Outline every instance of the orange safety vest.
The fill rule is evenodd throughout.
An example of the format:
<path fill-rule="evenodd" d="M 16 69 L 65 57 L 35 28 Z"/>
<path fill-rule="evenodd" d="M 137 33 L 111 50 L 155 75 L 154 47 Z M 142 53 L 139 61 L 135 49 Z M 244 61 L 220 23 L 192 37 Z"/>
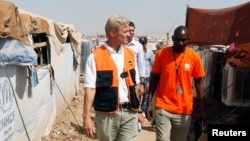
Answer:
<path fill-rule="evenodd" d="M 104 45 L 102 45 L 93 51 L 94 59 L 95 59 L 97 75 L 96 78 L 96 92 L 94 100 L 94 109 L 98 112 L 102 112 L 113 113 L 117 111 L 119 107 L 119 96 L 118 92 L 119 80 L 118 76 L 123 76 L 126 80 L 127 85 L 129 92 L 128 97 L 131 109 L 137 111 L 139 106 L 139 102 L 136 96 L 135 85 L 136 85 L 135 76 L 135 63 L 134 52 L 131 50 L 125 47 L 120 47 L 123 49 L 124 53 L 124 72 L 120 75 L 118 75 L 118 71 L 116 65 L 108 51 Z"/>

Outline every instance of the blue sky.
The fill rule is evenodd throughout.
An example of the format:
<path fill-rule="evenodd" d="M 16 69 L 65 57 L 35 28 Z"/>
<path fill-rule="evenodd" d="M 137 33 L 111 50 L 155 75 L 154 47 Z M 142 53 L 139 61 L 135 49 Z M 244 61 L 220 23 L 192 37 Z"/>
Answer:
<path fill-rule="evenodd" d="M 185 20 L 186 8 L 188 4 L 190 7 L 197 8 L 216 9 L 225 8 L 237 5 L 242 4 L 250 0 L 124 0 L 57 0 L 8 0 L 14 3 L 17 7 L 35 14 L 68 24 L 74 24 L 75 28 L 83 34 L 88 35 L 96 35 L 97 33 L 104 34 L 104 28 L 107 18 L 115 14 L 121 15 L 126 17 L 133 21 L 136 25 L 136 35 L 144 35 L 165 36 L 168 31 L 171 34 L 176 26 L 185 24 Z"/>

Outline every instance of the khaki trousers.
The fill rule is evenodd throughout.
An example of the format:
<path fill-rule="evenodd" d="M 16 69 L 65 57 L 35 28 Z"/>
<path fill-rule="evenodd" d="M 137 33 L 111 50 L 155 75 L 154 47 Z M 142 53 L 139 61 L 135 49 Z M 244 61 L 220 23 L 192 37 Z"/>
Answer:
<path fill-rule="evenodd" d="M 157 108 L 156 109 L 156 139 L 157 137 L 156 141 L 185 141 L 187 137 L 191 121 L 191 115 L 184 115 L 171 113 L 163 109 Z"/>
<path fill-rule="evenodd" d="M 138 115 L 137 113 L 132 111 L 129 109 L 125 108 L 121 108 L 119 111 L 113 114 L 111 114 L 101 113 L 97 112 L 95 118 L 96 133 L 97 135 L 98 141 L 135 141 L 138 133 Z"/>

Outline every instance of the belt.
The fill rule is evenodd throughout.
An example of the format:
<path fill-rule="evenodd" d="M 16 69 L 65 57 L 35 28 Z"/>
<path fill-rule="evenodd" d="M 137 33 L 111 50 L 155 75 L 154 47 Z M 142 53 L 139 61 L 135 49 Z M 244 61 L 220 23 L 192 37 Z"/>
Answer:
<path fill-rule="evenodd" d="M 119 104 L 119 108 L 127 108 L 127 109 L 131 107 L 129 102 L 124 102 L 126 103 L 121 103 Z"/>

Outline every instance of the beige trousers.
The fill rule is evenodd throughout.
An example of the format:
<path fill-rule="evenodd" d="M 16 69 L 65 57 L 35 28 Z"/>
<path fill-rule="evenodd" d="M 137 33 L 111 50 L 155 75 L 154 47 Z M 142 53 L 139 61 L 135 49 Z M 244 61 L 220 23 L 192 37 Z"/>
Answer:
<path fill-rule="evenodd" d="M 98 140 L 99 141 L 135 141 L 138 133 L 138 114 L 126 108 L 121 108 L 119 111 L 113 114 L 111 114 L 101 113 L 97 112 L 95 118 L 96 133 Z"/>
<path fill-rule="evenodd" d="M 184 115 L 171 113 L 163 109 L 157 108 L 156 111 L 156 137 L 157 137 L 156 141 L 185 141 L 187 137 L 189 129 L 191 122 L 191 115 Z"/>

